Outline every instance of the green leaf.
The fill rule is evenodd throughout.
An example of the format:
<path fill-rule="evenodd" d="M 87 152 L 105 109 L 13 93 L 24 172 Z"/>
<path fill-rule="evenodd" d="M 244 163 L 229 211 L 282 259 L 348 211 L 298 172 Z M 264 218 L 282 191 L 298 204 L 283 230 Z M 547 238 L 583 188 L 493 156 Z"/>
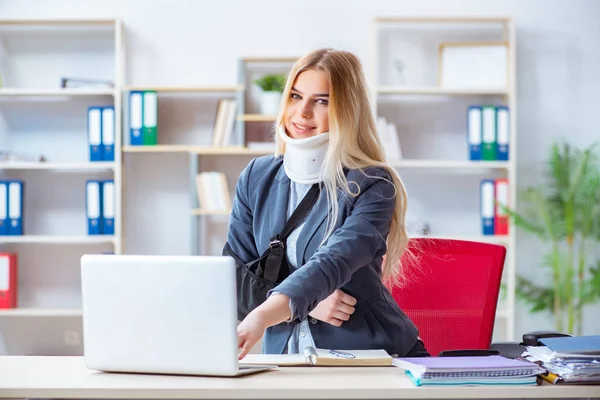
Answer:
<path fill-rule="evenodd" d="M 270 74 L 261 77 L 253 82 L 258 85 L 263 91 L 272 92 L 283 92 L 285 85 L 286 78 L 285 75 L 279 74 Z"/>
<path fill-rule="evenodd" d="M 529 304 L 531 312 L 535 313 L 547 310 L 551 312 L 553 311 L 552 306 L 554 298 L 554 293 L 552 289 L 540 286 L 517 274 L 516 281 L 516 294 L 517 298 Z"/>
<path fill-rule="evenodd" d="M 595 266 L 589 267 L 589 278 L 586 280 L 581 298 L 582 304 L 589 304 L 594 302 L 600 299 L 600 260 L 598 260 Z"/>

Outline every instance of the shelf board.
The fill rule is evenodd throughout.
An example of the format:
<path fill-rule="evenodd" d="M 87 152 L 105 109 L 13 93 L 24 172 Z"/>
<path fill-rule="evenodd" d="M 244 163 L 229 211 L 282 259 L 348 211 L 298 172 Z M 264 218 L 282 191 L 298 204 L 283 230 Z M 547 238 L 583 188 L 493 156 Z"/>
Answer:
<path fill-rule="evenodd" d="M 75 97 L 96 96 L 115 95 L 116 90 L 112 88 L 99 88 L 95 89 L 87 88 L 67 88 L 45 89 L 23 88 L 0 88 L 0 97 L 45 97 L 62 96 Z"/>
<path fill-rule="evenodd" d="M 127 86 L 123 89 L 126 91 L 155 91 L 161 93 L 211 93 L 244 91 L 244 85 L 236 85 L 234 86 Z"/>
<path fill-rule="evenodd" d="M 4 169 L 9 170 L 52 170 L 75 171 L 73 172 L 81 171 L 114 170 L 117 165 L 113 162 L 0 162 L 0 170 Z"/>
<path fill-rule="evenodd" d="M 471 169 L 475 170 L 480 169 L 510 169 L 513 165 L 508 161 L 474 161 L 464 160 L 466 161 L 458 160 L 432 160 L 398 159 L 393 159 L 388 161 L 390 165 L 396 168 L 417 168 L 462 169 Z"/>
<path fill-rule="evenodd" d="M 237 119 L 240 121 L 253 122 L 271 122 L 275 121 L 277 117 L 276 116 L 257 114 L 241 114 L 243 115 L 239 115 Z"/>
<path fill-rule="evenodd" d="M 448 234 L 437 234 L 433 233 L 428 235 L 409 234 L 409 239 L 424 238 L 429 238 L 434 239 L 438 238 L 452 240 L 459 240 L 479 242 L 486 243 L 507 245 L 511 237 L 506 235 L 488 235 Z"/>
<path fill-rule="evenodd" d="M 247 63 L 259 63 L 263 62 L 268 63 L 291 63 L 295 62 L 300 58 L 298 57 L 243 57 L 242 60 L 243 61 Z"/>
<path fill-rule="evenodd" d="M 199 209 L 196 209 L 192 210 L 192 215 L 196 215 L 209 216 L 207 215 L 216 216 L 228 216 L 231 212 L 231 210 L 209 210 Z"/>
<path fill-rule="evenodd" d="M 458 89 L 446 88 L 431 86 L 412 86 L 414 87 L 406 86 L 381 86 L 376 89 L 377 94 L 388 95 L 504 95 L 509 95 L 509 90 L 505 88 L 496 88 L 466 89 Z"/>
<path fill-rule="evenodd" d="M 118 21 L 114 19 L 0 19 L 0 25 L 15 25 L 19 26 L 26 25 L 57 25 L 61 26 L 82 25 L 113 25 Z"/>
<path fill-rule="evenodd" d="M 437 17 L 433 16 L 427 17 L 395 17 L 389 16 L 387 17 L 378 17 L 374 20 L 378 23 L 506 23 L 511 21 L 511 17 L 455 17 L 441 16 Z"/>
<path fill-rule="evenodd" d="M 0 317 L 6 316 L 11 317 L 15 316 L 16 317 L 82 317 L 82 309 L 61 309 L 39 308 L 14 308 L 12 309 L 0 309 Z"/>
<path fill-rule="evenodd" d="M 202 155 L 262 155 L 271 154 L 274 150 L 260 149 L 250 149 L 245 147 L 237 146 L 216 147 L 208 146 L 178 145 L 154 145 L 150 146 L 123 146 L 123 152 L 140 153 L 192 153 Z"/>
<path fill-rule="evenodd" d="M 16 243 L 17 244 L 28 244 L 32 243 L 45 244 L 93 244 L 110 243 L 114 244 L 115 240 L 114 236 L 108 235 L 31 235 L 20 235 L 10 236 L 0 236 L 0 244 Z"/>

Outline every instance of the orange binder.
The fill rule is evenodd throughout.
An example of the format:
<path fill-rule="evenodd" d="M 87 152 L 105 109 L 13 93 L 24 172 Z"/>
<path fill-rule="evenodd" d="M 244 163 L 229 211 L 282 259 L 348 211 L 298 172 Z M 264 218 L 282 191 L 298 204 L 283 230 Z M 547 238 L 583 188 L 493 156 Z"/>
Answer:
<path fill-rule="evenodd" d="M 0 309 L 17 308 L 17 255 L 13 253 L 0 253 Z"/>

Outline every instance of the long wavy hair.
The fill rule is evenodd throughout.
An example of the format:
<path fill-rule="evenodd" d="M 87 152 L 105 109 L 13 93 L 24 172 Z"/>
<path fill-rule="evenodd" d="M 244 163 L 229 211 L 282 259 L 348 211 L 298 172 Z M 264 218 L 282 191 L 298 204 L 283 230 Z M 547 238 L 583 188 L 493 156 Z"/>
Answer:
<path fill-rule="evenodd" d="M 322 177 L 326 190 L 330 211 L 323 243 L 333 232 L 338 214 L 338 188 L 344 190 L 349 196 L 358 196 L 356 190 L 352 190 L 344 172 L 344 168 L 361 170 L 367 167 L 380 167 L 386 169 L 395 188 L 395 207 L 387 240 L 387 249 L 382 268 L 382 280 L 388 284 L 399 284 L 403 279 L 401 257 L 407 248 L 408 242 L 405 220 L 407 205 L 407 194 L 403 183 L 396 170 L 386 163 L 384 150 L 377 131 L 369 100 L 363 69 L 358 57 L 347 51 L 328 49 L 319 49 L 308 53 L 296 62 L 287 77 L 275 126 L 275 130 L 283 125 L 284 112 L 291 95 L 291 89 L 298 75 L 304 71 L 312 69 L 325 72 L 329 78 L 330 87 L 328 111 L 329 115 L 329 144 L 322 170 Z M 285 154 L 285 142 L 275 133 L 276 150 L 275 157 Z"/>

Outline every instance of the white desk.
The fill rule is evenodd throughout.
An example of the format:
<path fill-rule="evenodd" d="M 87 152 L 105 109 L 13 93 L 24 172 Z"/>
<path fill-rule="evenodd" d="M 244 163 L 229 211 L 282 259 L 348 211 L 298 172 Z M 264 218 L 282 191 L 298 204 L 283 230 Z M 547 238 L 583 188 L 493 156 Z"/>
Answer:
<path fill-rule="evenodd" d="M 344 368 L 305 367 L 293 368 L 288 367 L 237 378 L 188 377 L 180 376 L 105 373 L 93 371 L 86 368 L 82 357 L 30 357 L 5 356 L 0 358 L 0 398 L 82 398 L 163 399 L 238 398 L 242 399 L 269 398 L 309 399 L 326 398 L 366 399 L 403 398 L 439 399 L 448 398 L 579 398 L 600 397 L 600 386 L 562 386 L 544 385 L 536 387 L 415 387 L 404 375 L 402 370 L 394 367 L 384 368 L 375 367 L 367 368 L 348 367 Z"/>

